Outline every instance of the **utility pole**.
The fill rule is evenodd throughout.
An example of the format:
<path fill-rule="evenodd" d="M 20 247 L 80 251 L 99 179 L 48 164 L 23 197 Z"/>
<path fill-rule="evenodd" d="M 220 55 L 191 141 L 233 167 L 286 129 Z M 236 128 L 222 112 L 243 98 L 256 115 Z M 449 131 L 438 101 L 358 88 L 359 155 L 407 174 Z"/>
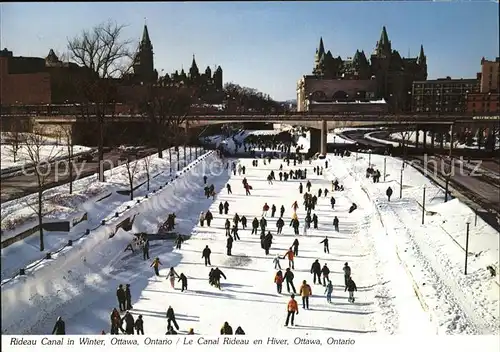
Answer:
<path fill-rule="evenodd" d="M 468 258 L 468 254 L 469 236 L 469 227 L 470 223 L 468 221 L 466 224 L 466 241 L 465 256 L 465 260 L 464 275 L 467 275 L 467 270 Z"/>
<path fill-rule="evenodd" d="M 425 208 L 426 192 L 426 188 L 424 185 L 423 189 L 423 193 L 422 208 L 422 226 L 425 222 Z"/>
<path fill-rule="evenodd" d="M 451 124 L 450 127 L 450 140 L 449 155 L 450 161 L 452 157 L 453 145 L 453 124 Z"/>
<path fill-rule="evenodd" d="M 446 179 L 445 190 L 445 202 L 449 201 L 448 200 L 449 186 L 449 181 L 450 177 L 449 175 Z"/>
<path fill-rule="evenodd" d="M 384 183 L 386 180 L 386 157 L 384 157 Z"/>
<path fill-rule="evenodd" d="M 403 169 L 401 169 L 400 176 L 400 199 L 402 198 L 402 194 L 403 180 Z"/>

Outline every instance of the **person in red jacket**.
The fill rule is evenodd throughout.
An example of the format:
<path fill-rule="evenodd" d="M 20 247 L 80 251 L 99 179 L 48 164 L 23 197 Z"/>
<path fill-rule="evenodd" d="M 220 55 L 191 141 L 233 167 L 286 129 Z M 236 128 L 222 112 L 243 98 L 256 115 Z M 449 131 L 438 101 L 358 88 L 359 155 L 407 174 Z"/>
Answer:
<path fill-rule="evenodd" d="M 263 211 L 262 216 L 263 217 L 267 216 L 267 212 L 269 209 L 269 205 L 266 203 L 268 202 L 266 202 L 263 207 Z"/>
<path fill-rule="evenodd" d="M 291 247 L 285 254 L 283 257 L 283 259 L 287 258 L 289 263 L 289 268 L 292 267 L 290 268 L 294 269 L 294 252 Z"/>
<path fill-rule="evenodd" d="M 287 305 L 287 316 L 285 324 L 285 326 L 288 326 L 289 322 L 291 322 L 291 325 L 294 326 L 294 316 L 299 313 L 297 301 L 294 299 L 296 295 L 292 294 L 290 300 Z"/>
<path fill-rule="evenodd" d="M 277 291 L 280 295 L 282 292 L 282 285 L 284 278 L 283 280 L 283 275 L 281 270 L 279 270 L 276 274 L 274 280 L 275 284 L 276 283 Z"/>

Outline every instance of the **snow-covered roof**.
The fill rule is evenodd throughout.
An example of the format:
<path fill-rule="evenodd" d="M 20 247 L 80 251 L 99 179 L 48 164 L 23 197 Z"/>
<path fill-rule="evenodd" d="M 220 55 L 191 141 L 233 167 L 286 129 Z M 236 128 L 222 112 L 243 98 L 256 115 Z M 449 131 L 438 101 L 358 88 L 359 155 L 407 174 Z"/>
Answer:
<path fill-rule="evenodd" d="M 322 102 L 311 100 L 310 102 L 311 104 L 324 105 L 347 105 L 368 104 L 387 104 L 387 102 L 383 99 L 379 99 L 381 100 L 365 101 L 347 101 L 349 102 L 341 101 L 334 101 Z"/>

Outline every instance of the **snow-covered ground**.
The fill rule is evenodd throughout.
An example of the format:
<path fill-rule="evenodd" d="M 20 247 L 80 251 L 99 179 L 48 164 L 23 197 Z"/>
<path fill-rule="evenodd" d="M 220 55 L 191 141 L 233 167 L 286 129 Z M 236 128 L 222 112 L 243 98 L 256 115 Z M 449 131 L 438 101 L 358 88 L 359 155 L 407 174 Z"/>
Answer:
<path fill-rule="evenodd" d="M 4 332 L 16 330 L 29 333 L 46 333 L 50 327 L 38 323 L 41 319 L 52 322 L 57 315 L 65 316 L 68 334 L 89 334 L 109 329 L 109 312 L 116 305 L 115 288 L 119 283 L 131 283 L 133 300 L 132 315 L 143 314 L 147 334 L 164 334 L 166 329 L 165 312 L 170 304 L 175 310 L 181 331 L 193 328 L 197 333 L 217 335 L 223 322 L 228 321 L 235 328 L 240 324 L 248 335 L 271 332 L 288 335 L 298 334 L 283 327 L 288 296 L 285 286 L 283 295 L 276 293 L 273 277 L 275 272 L 272 259 L 276 254 L 283 255 L 295 239 L 289 226 L 285 226 L 284 235 L 275 235 L 271 255 L 266 256 L 260 246 L 260 239 L 248 230 L 240 230 L 241 241 L 234 242 L 233 257 L 226 256 L 223 223 L 236 213 L 247 216 L 250 223 L 254 216 L 261 217 L 263 202 L 285 206 L 285 223 L 289 222 L 292 214 L 291 203 L 297 199 L 301 205 L 297 213 L 302 223 L 305 216 L 297 179 L 268 185 L 265 176 L 272 170 L 277 170 L 280 162 L 276 160 L 265 166 L 251 167 L 251 160 L 243 158 L 240 162 L 247 166 L 247 175 L 236 176 L 210 171 L 208 183 L 213 183 L 218 193 L 216 201 L 204 198 L 199 173 L 188 174 L 178 180 L 176 186 L 162 192 L 149 202 L 135 231 L 151 229 L 161 213 L 173 212 L 177 213 L 178 231 L 192 236 L 179 250 L 172 250 L 172 243 L 153 245 L 151 257 L 158 256 L 163 264 L 158 278 L 154 277 L 148 261 L 143 261 L 140 255 L 123 254 L 122 249 L 128 239 L 123 233 L 111 241 L 118 247 L 113 249 L 106 240 L 98 254 L 78 253 L 49 273 L 35 273 L 23 283 L 3 287 L 2 304 L 8 307 L 1 316 Z M 413 293 L 412 285 L 393 258 L 386 257 L 381 261 L 372 242 L 373 229 L 382 226 L 373 215 L 373 207 L 366 195 L 356 191 L 354 185 L 345 180 L 346 191 L 336 194 L 336 210 L 332 212 L 329 197 L 320 197 L 315 212 L 319 218 L 319 230 L 309 229 L 307 235 L 299 236 L 300 246 L 295 265 L 295 287 L 299 288 L 303 279 L 312 284 L 311 264 L 316 259 L 330 267 L 334 291 L 332 305 L 326 302 L 323 285 L 312 285 L 311 310 L 300 310 L 294 329 L 327 334 L 379 333 L 434 334 L 435 330 Z M 227 276 L 220 291 L 208 285 L 207 278 L 209 268 L 202 264 L 201 251 L 208 244 L 212 251 L 212 264 L 219 267 Z M 343 288 L 343 262 L 349 262 L 358 288 L 356 304 L 349 303 Z M 170 287 L 164 276 L 171 266 L 189 277 L 188 291 L 183 293 Z M 315 192 L 320 188 L 330 189 L 332 174 L 312 175 L 315 164 L 306 165 Z M 211 227 L 199 227 L 197 223 L 199 212 L 209 208 L 215 217 Z M 220 216 L 217 208 L 220 201 L 228 201 L 231 210 L 228 216 Z M 245 196 L 240 183 L 244 176 L 252 186 L 252 196 Z M 330 241 L 330 254 L 324 254 L 320 241 L 327 235 Z M 334 233 L 331 225 L 334 213 L 340 220 L 340 233 Z M 360 208 L 351 214 L 347 210 L 354 200 Z M 275 218 L 268 217 L 269 229 L 275 233 Z M 233 194 L 226 194 L 225 185 L 228 181 L 233 187 Z M 43 312 L 35 314 L 40 309 L 30 306 L 30 301 L 44 307 Z M 248 313 L 259 319 L 247 319 Z M 398 275 L 397 280 L 386 273 Z M 285 259 L 280 264 L 286 268 Z"/>
<path fill-rule="evenodd" d="M 398 146 L 400 141 L 405 140 L 415 144 L 418 134 L 418 141 L 421 146 L 425 137 L 426 145 L 430 146 L 432 142 L 432 139 L 430 135 L 424 135 L 424 131 L 404 131 L 389 134 L 392 141 L 378 138 L 372 136 L 375 132 L 366 133 L 364 137 L 370 140 L 381 143 L 385 144 L 389 144 L 394 146 Z M 453 148 L 477 148 L 477 144 L 475 141 L 472 146 L 468 146 L 464 144 L 460 144 L 456 141 L 453 145 Z M 449 148 L 450 144 L 449 142 L 444 142 L 443 145 L 444 148 Z M 408 147 L 414 147 L 414 144 L 409 144 Z M 497 141 L 497 147 L 500 147 L 499 141 Z M 439 145 L 439 142 L 435 141 L 435 145 Z"/>
<path fill-rule="evenodd" d="M 364 171 L 368 165 L 368 155 L 361 155 L 355 164 L 346 164 L 346 177 L 355 177 L 376 204 L 387 233 L 386 239 L 393 243 L 399 256 L 413 277 L 422 296 L 422 300 L 443 333 L 490 334 L 498 334 L 499 326 L 499 233 L 478 217 L 476 226 L 474 212 L 456 199 L 444 204 L 444 191 L 409 166 L 403 170 L 403 198 L 399 200 L 401 161 L 392 158 L 376 155 L 371 156 L 372 164 L 383 173 L 383 159 L 386 158 L 386 181 L 375 184 L 364 177 Z M 466 222 L 470 222 L 470 230 L 468 264 L 468 274 L 464 275 Z M 426 189 L 425 225 L 421 225 L 422 213 L 423 191 L 424 185 Z M 389 203 L 385 193 L 389 185 L 395 191 Z M 497 276 L 492 278 L 487 268 L 491 264 L 496 270 Z"/>
<path fill-rule="evenodd" d="M 112 239 L 107 238 L 114 224 L 100 228 L 52 261 L 22 278 L 2 286 L 2 333 L 49 333 L 57 316 L 64 316 L 67 334 L 97 334 L 102 330 L 109 331 L 109 314 L 117 305 L 115 291 L 119 284 L 131 283 L 133 316 L 143 315 L 146 334 L 164 335 L 167 324 L 164 314 L 169 305 L 174 308 L 181 331 L 185 333 L 191 327 L 197 334 L 218 335 L 223 322 L 228 321 L 234 328 L 241 326 L 247 334 L 297 335 L 379 333 L 425 336 L 440 334 L 498 334 L 498 278 L 489 278 L 485 265 L 498 265 L 498 235 L 478 218 L 478 226 L 471 226 L 468 276 L 462 274 L 464 221 L 472 212 L 455 200 L 442 205 L 442 192 L 411 168 L 404 168 L 403 200 L 398 200 L 399 161 L 387 156 L 387 180 L 376 185 L 364 177 L 368 156 L 362 155 L 358 158 L 328 156 L 329 166 L 322 175 L 313 174 L 313 167 L 326 164 L 322 161 L 287 167 L 283 162 L 284 171 L 305 167 L 314 193 L 320 188 L 331 190 L 331 181 L 337 179 L 347 190 L 333 193 L 336 199 L 335 209 L 331 210 L 330 195 L 319 198 L 315 211 L 319 219 L 319 228 L 302 233 L 305 214 L 298 188 L 300 180 L 276 181 L 270 186 L 265 178 L 271 170 L 277 171 L 281 162 L 275 159 L 269 164 L 252 167 L 250 159 L 234 160 L 246 166 L 246 175 L 230 175 L 213 154 L 134 209 L 138 217 L 131 232 L 154 231 L 170 212 L 177 214 L 177 231 L 190 236 L 180 250 L 174 249 L 172 242 L 152 241 L 151 260 L 157 255 L 162 263 L 159 277 L 154 277 L 149 261 L 142 261 L 142 252 L 135 255 L 122 252 L 132 235 L 120 230 Z M 311 310 L 302 309 L 300 297 L 296 326 L 288 329 L 283 326 L 289 297 L 284 284 L 283 294 L 277 294 L 273 279 L 275 273 L 272 258 L 285 253 L 295 238 L 288 224 L 292 214 L 291 205 L 296 199 L 299 203 L 298 216 L 301 223 L 299 254 L 295 261 L 295 287 L 299 288 L 303 279 L 312 285 Z M 254 217 L 261 218 L 263 202 L 285 207 L 285 227 L 282 236 L 275 233 L 276 218 L 266 217 L 274 237 L 270 255 L 266 256 L 260 246 L 260 239 L 248 229 L 238 231 L 242 241 L 234 241 L 232 256 L 227 256 L 224 221 L 236 213 L 247 216 L 249 225 Z M 326 303 L 323 286 L 312 284 L 311 264 L 316 259 L 329 266 L 334 290 L 331 304 Z M 219 267 L 227 276 L 220 291 L 208 285 L 209 268 L 202 265 L 201 252 L 207 244 L 212 250 L 212 264 Z M 355 304 L 349 303 L 343 286 L 342 265 L 348 261 L 358 288 Z M 172 289 L 165 277 L 170 266 L 188 277 L 188 290 Z M 203 196 L 202 175 L 208 175 L 208 184 L 214 184 L 217 195 L 215 202 Z M 423 184 L 427 186 L 426 225 L 420 226 L 420 202 Z M 215 217 L 211 227 L 200 227 L 197 221 L 200 212 L 210 209 Z M 384 157 L 371 155 L 372 164 L 382 171 Z M 251 196 L 246 196 L 241 182 L 244 176 L 253 188 Z M 227 201 L 230 206 L 228 215 L 219 215 L 218 204 Z M 330 240 L 330 254 L 324 253 L 321 241 L 326 235 Z M 386 202 L 385 191 L 389 184 L 395 190 L 391 202 Z M 335 215 L 340 219 L 340 232 L 333 231 L 332 220 Z M 354 201 L 359 208 L 348 214 L 348 208 Z M 225 183 L 232 184 L 233 194 L 227 194 Z M 287 261 L 281 260 L 282 268 L 287 267 Z"/>
<path fill-rule="evenodd" d="M 65 219 L 76 213 L 87 213 L 88 220 L 83 222 L 72 228 L 70 232 L 56 232 L 44 231 L 45 251 L 51 252 L 62 247 L 69 239 L 73 240 L 80 237 L 86 228 L 94 228 L 104 219 L 110 217 L 126 208 L 126 206 L 135 204 L 136 200 L 130 201 L 130 196 L 117 194 L 116 190 L 129 190 L 129 183 L 126 165 L 122 165 L 105 172 L 106 182 L 98 182 L 96 175 L 86 177 L 74 182 L 73 194 L 69 194 L 69 185 L 60 186 L 46 191 L 44 197 L 45 219 Z M 3 280 L 11 276 L 30 263 L 44 257 L 44 253 L 39 252 L 39 235 L 36 233 L 23 240 L 15 243 L 1 250 L 1 276 Z M 28 204 L 36 204 L 36 195 L 31 195 L 2 204 L 2 240 L 17 235 L 26 229 L 35 225 L 36 214 Z M 150 188 L 155 189 L 164 184 L 177 174 L 177 153 L 172 152 L 173 177 L 170 173 L 170 163 L 168 151 L 164 151 L 164 159 L 158 158 L 157 154 L 149 157 L 150 181 Z M 147 174 L 144 159 L 139 159 L 134 178 L 134 185 L 139 185 L 146 180 Z M 141 199 L 147 192 L 147 184 L 144 184 L 134 191 L 135 199 Z M 186 161 L 191 162 L 195 157 L 195 151 L 186 148 Z M 180 147 L 179 151 L 180 163 L 184 161 L 184 150 Z M 112 195 L 99 202 L 95 201 L 108 194 Z"/>
<path fill-rule="evenodd" d="M 348 139 L 340 134 L 343 130 L 344 129 L 334 129 L 333 132 L 328 133 L 327 138 L 327 143 L 342 144 L 355 144 L 356 142 L 352 140 Z"/>
<path fill-rule="evenodd" d="M 17 167 L 21 167 L 26 164 L 33 164 L 28 154 L 28 149 L 26 144 L 20 144 L 17 151 L 16 160 L 14 163 L 14 147 L 5 139 L 10 135 L 7 133 L 1 133 L 2 144 L 0 145 L 1 159 L 1 170 Z M 57 158 L 62 158 L 67 155 L 67 146 L 63 143 L 59 142 L 55 139 L 48 137 L 44 137 L 44 141 L 48 144 L 40 147 L 40 156 L 43 161 L 48 158 L 52 159 Z M 75 145 L 73 148 L 73 153 L 77 155 L 91 150 L 91 148 L 83 146 Z"/>

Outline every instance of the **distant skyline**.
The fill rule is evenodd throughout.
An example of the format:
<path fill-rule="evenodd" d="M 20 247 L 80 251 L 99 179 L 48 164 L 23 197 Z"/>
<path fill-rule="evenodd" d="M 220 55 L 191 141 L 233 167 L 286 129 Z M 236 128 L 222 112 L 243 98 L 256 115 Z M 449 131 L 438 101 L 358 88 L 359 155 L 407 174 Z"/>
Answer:
<path fill-rule="evenodd" d="M 232 82 L 260 90 L 278 100 L 295 99 L 296 82 L 302 75 L 310 74 L 313 68 L 315 51 L 322 36 L 326 50 L 331 50 L 333 56 L 352 57 L 357 49 L 364 50 L 367 56 L 371 54 L 385 25 L 394 50 L 398 50 L 403 57 L 417 57 L 421 43 L 427 56 L 429 79 L 451 76 L 457 78 L 475 78 L 482 57 L 492 60 L 499 55 L 498 1 L 478 1 L 464 2 L 431 2 L 427 1 L 371 2 L 244 2 L 95 3 L 89 2 L 65 3 L 4 3 L 0 5 L 0 47 L 13 51 L 15 56 L 45 57 L 51 48 L 60 53 L 66 51 L 67 39 L 110 19 L 127 26 L 123 38 L 139 42 L 146 19 L 154 51 L 155 68 L 162 74 L 189 68 L 194 54 L 200 70 L 220 64 L 224 71 L 224 82 Z"/>

